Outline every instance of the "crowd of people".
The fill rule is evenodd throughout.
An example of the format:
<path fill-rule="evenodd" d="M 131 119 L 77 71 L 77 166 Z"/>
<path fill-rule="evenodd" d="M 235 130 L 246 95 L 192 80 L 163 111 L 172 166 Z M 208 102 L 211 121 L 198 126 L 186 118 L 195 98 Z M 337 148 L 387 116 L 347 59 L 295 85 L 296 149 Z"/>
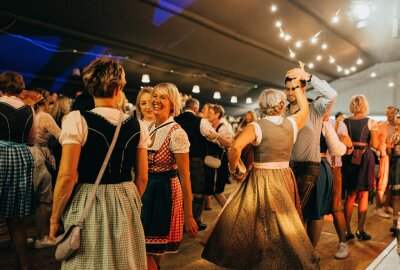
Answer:
<path fill-rule="evenodd" d="M 369 104 L 364 95 L 353 96 L 349 103 L 350 118 L 337 113 L 336 119 L 329 119 L 338 94 L 328 83 L 305 71 L 303 66 L 288 71 L 283 79 L 287 91 L 267 89 L 260 93 L 258 114 L 248 110 L 234 131 L 222 105 L 208 103 L 201 106 L 196 98 L 183 98 L 173 83 L 160 83 L 152 87 L 143 87 L 137 95 L 135 113 L 129 105 L 123 91 L 126 84 L 125 73 L 121 62 L 101 57 L 84 68 L 82 79 L 87 92 L 73 100 L 41 88 L 26 91 L 23 76 L 14 72 L 0 73 L 0 204 L 0 222 L 6 223 L 21 269 L 28 269 L 27 248 L 26 217 L 35 214 L 36 231 L 35 248 L 56 246 L 64 229 L 79 223 L 81 228 L 80 247 L 62 262 L 62 269 L 159 269 L 163 254 L 178 252 L 185 231 L 190 237 L 197 237 L 197 231 L 209 228 L 201 242 L 205 245 L 202 257 L 217 265 L 232 269 L 319 269 L 319 258 L 315 251 L 322 231 L 324 216 L 331 213 L 339 240 L 335 259 L 343 259 L 349 256 L 350 250 L 346 242 L 356 237 L 364 241 L 371 239 L 365 228 L 368 204 L 372 190 L 376 187 L 376 215 L 383 218 L 393 217 L 393 225 L 388 229 L 400 239 L 400 225 L 398 221 L 400 193 L 400 121 L 396 118 L 398 110 L 391 106 L 387 108 L 387 121 L 379 123 L 368 117 Z M 210 198 L 215 198 L 222 209 L 214 224 L 203 224 L 202 211 L 211 209 Z M 224 194 L 225 185 L 235 178 L 239 184 L 228 199 Z M 356 200 L 358 204 L 358 227 L 351 228 L 352 213 Z M 308 84 L 318 93 L 317 98 L 308 101 L 305 95 Z M 107 163 L 103 164 L 109 148 L 115 142 L 115 146 Z M 91 191 L 95 198 L 90 207 Z M 379 163 L 379 175 L 374 169 Z M 98 174 L 103 166 L 105 174 Z M 99 176 L 100 185 L 94 185 Z M 81 216 L 86 217 L 80 225 Z"/>

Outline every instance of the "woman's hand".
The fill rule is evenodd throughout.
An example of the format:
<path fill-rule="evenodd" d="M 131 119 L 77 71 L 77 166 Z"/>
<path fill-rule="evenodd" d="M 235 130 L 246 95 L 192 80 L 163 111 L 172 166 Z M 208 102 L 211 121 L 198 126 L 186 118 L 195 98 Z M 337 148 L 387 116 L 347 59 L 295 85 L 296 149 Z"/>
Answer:
<path fill-rule="evenodd" d="M 60 224 L 57 222 L 55 223 L 51 223 L 50 226 L 49 238 L 53 241 L 56 242 L 56 234 L 59 228 Z"/>
<path fill-rule="evenodd" d="M 197 235 L 198 227 L 196 222 L 192 216 L 185 218 L 184 227 L 185 225 L 185 230 L 191 238 L 197 237 Z"/>

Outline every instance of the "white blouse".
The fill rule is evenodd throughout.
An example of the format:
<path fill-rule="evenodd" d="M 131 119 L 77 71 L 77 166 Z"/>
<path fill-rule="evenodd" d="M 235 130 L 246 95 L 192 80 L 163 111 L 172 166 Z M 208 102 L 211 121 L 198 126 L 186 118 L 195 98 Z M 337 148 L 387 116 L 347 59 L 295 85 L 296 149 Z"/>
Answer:
<path fill-rule="evenodd" d="M 88 128 L 87 124 L 85 120 L 82 116 L 79 111 L 71 111 L 65 118 L 62 124 L 62 129 L 59 141 L 62 145 L 67 144 L 80 144 L 82 147 L 86 142 L 88 134 Z M 91 110 L 91 111 L 101 116 L 113 125 L 117 125 L 119 120 L 120 115 L 120 111 L 118 109 L 106 107 L 97 107 Z M 139 121 L 140 127 L 140 140 L 137 148 L 147 148 L 147 145 L 149 145 L 150 141 L 148 130 L 145 124 L 141 121 Z M 124 113 L 123 118 L 124 122 L 130 115 Z"/>
<path fill-rule="evenodd" d="M 47 147 L 50 136 L 51 135 L 53 135 L 58 141 L 61 131 L 60 127 L 57 124 L 52 116 L 48 113 L 40 111 L 36 115 L 36 124 L 37 128 L 36 139 L 36 144 Z"/>
<path fill-rule="evenodd" d="M 256 139 L 255 140 L 252 144 L 255 146 L 257 146 L 261 143 L 262 137 L 262 132 L 261 128 L 257 122 L 254 121 L 249 124 L 249 125 L 253 125 L 255 130 L 255 135 Z M 284 117 L 280 116 L 266 116 L 261 119 L 266 119 L 272 122 L 277 125 L 281 125 L 283 123 Z M 293 118 L 291 117 L 289 117 L 285 118 L 289 120 L 293 127 L 294 136 L 293 143 L 295 143 L 297 137 L 298 129 L 297 124 Z"/>
<path fill-rule="evenodd" d="M 186 133 L 182 128 L 179 128 L 174 130 L 171 134 L 169 145 L 169 150 L 173 153 L 188 153 L 189 151 L 190 143 L 188 137 Z M 154 142 L 147 150 L 151 150 L 156 151 L 160 149 L 172 127 L 177 123 L 173 121 L 173 117 L 171 117 L 159 126 L 163 127 L 158 129 L 153 125 L 150 130 L 150 135 L 156 128 Z M 166 123 L 172 122 L 169 124 Z M 164 124 L 168 125 L 163 126 Z"/>

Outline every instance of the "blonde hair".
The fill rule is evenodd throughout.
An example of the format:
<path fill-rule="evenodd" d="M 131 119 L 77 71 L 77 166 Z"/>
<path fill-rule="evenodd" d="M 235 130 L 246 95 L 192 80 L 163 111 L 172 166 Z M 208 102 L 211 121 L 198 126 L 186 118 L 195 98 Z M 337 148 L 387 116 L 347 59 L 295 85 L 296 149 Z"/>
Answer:
<path fill-rule="evenodd" d="M 90 63 L 83 71 L 83 80 L 85 87 L 88 91 L 91 96 L 102 98 L 109 98 L 113 96 L 115 90 L 119 87 L 123 88 L 126 84 L 125 73 L 123 67 L 119 61 L 113 59 L 105 58 L 99 58 Z"/>
<path fill-rule="evenodd" d="M 154 87 L 153 94 L 157 89 L 161 94 L 165 94 L 169 97 L 168 98 L 172 104 L 172 112 L 169 114 L 175 117 L 179 115 L 181 113 L 182 103 L 181 97 L 179 92 L 178 89 L 175 84 L 171 83 L 159 83 Z"/>
<path fill-rule="evenodd" d="M 136 99 L 136 115 L 137 119 L 141 119 L 140 120 L 144 118 L 144 116 L 140 109 L 140 100 L 141 96 L 145 93 L 150 93 L 148 94 L 152 95 L 153 87 L 145 86 L 139 92 Z"/>
<path fill-rule="evenodd" d="M 50 113 L 53 117 L 55 119 L 57 119 L 62 113 L 62 115 L 66 115 L 70 112 L 71 108 L 71 101 L 69 97 L 60 95 L 54 105 Z"/>
<path fill-rule="evenodd" d="M 258 101 L 259 107 L 262 114 L 271 116 L 274 115 L 282 115 L 285 109 L 286 95 L 281 91 L 273 89 L 265 89 L 260 95 Z"/>
<path fill-rule="evenodd" d="M 368 114 L 369 110 L 369 104 L 367 98 L 363 95 L 355 95 L 357 96 L 353 96 L 350 101 L 349 108 L 350 112 L 354 114 L 359 113 L 363 113 Z"/>

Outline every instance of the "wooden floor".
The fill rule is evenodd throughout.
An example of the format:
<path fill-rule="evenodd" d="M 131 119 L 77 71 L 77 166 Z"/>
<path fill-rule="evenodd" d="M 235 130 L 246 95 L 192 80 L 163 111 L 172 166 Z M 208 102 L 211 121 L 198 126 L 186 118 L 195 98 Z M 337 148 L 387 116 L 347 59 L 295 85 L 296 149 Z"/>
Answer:
<path fill-rule="evenodd" d="M 374 259 L 378 257 L 393 240 L 394 238 L 388 231 L 391 224 L 391 219 L 383 219 L 375 216 L 373 212 L 374 206 L 370 204 L 368 212 L 366 224 L 366 231 L 372 235 L 372 239 L 368 241 L 353 240 L 348 243 L 350 247 L 350 255 L 347 259 L 341 260 L 334 259 L 333 256 L 336 250 L 338 240 L 330 215 L 325 218 L 322 236 L 316 250 L 321 259 L 320 264 L 322 270 L 339 269 L 350 270 L 362 269 L 366 269 Z M 200 231 L 198 239 L 190 239 L 185 235 L 178 254 L 170 254 L 163 257 L 161 264 L 161 270 L 167 270 L 186 269 L 190 270 L 203 269 L 211 270 L 216 269 L 224 269 L 206 261 L 200 258 L 203 248 L 200 244 L 200 240 L 204 233 Z M 56 262 L 54 258 L 54 248 L 40 249 L 35 249 L 30 247 L 28 252 L 31 269 L 50 270 L 60 269 L 60 263 Z M 4 270 L 13 269 L 17 269 L 17 266 L 14 253 L 10 247 L 8 235 L 0 235 L 0 269 Z M 216 203 L 213 198 L 213 206 L 211 211 L 204 211 L 203 217 L 206 224 L 211 225 L 221 208 Z M 396 253 L 391 254 L 393 263 L 389 264 L 384 268 L 378 269 L 400 269 L 396 264 L 400 261 Z M 226 185 L 226 195 L 230 194 L 234 188 L 235 184 Z M 357 217 L 356 210 L 353 215 L 352 228 L 356 229 Z M 28 234 L 32 236 L 34 233 L 34 228 L 30 227 Z"/>
<path fill-rule="evenodd" d="M 326 216 L 320 241 L 316 249 L 317 253 L 320 257 L 320 265 L 322 270 L 347 269 L 351 270 L 362 269 L 366 269 L 379 254 L 392 242 L 394 238 L 389 232 L 389 228 L 392 223 L 392 219 L 386 219 L 380 218 L 374 215 L 374 206 L 370 204 L 368 212 L 365 229 L 373 238 L 368 241 L 352 240 L 348 242 L 350 249 L 350 254 L 348 258 L 342 260 L 338 260 L 333 257 L 338 245 L 338 238 L 334 228 L 331 216 Z M 171 254 L 167 255 L 162 259 L 161 266 L 162 270 L 183 269 L 191 270 L 200 269 L 224 269 L 213 264 L 201 258 L 203 248 L 200 244 L 200 240 L 204 233 L 200 231 L 198 239 L 190 239 L 185 235 L 184 240 L 181 246 L 178 254 Z M 212 211 L 203 211 L 203 217 L 206 224 L 211 225 L 221 208 L 213 198 L 213 204 Z M 355 231 L 357 224 L 356 206 L 353 213 L 352 227 Z M 226 194 L 229 194 L 234 188 L 235 184 L 226 185 Z M 400 264 L 399 267 L 394 269 L 400 269 Z"/>

